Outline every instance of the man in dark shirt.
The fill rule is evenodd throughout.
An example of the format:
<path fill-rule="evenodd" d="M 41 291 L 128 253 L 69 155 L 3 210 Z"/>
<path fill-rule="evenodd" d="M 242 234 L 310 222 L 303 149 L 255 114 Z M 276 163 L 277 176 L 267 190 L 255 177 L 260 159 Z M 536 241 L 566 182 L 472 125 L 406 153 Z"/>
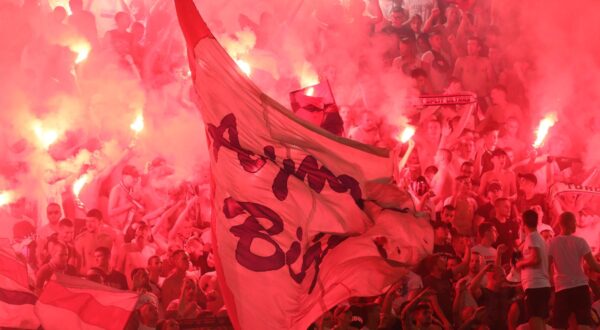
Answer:
<path fill-rule="evenodd" d="M 104 272 L 104 284 L 119 289 L 124 290 L 128 290 L 127 280 L 124 274 L 113 269 L 109 269 L 109 262 L 111 254 L 110 250 L 105 247 L 97 247 L 94 252 L 95 262 L 94 266 Z"/>
<path fill-rule="evenodd" d="M 495 207 L 495 216 L 489 222 L 493 224 L 496 228 L 498 233 L 498 237 L 494 246 L 497 247 L 502 244 L 508 248 L 503 253 L 501 259 L 502 263 L 508 262 L 513 251 L 516 247 L 516 242 L 519 236 L 519 230 L 520 226 L 518 221 L 510 217 L 511 213 L 511 202 L 505 198 L 500 198 L 496 200 Z"/>
<path fill-rule="evenodd" d="M 431 222 L 434 229 L 434 247 L 433 252 L 434 254 L 439 253 L 448 254 L 446 255 L 457 256 L 450 242 L 450 229 L 451 225 L 440 221 L 439 222 Z"/>
<path fill-rule="evenodd" d="M 536 193 L 537 178 L 534 174 L 530 173 L 526 173 L 524 174 L 519 174 L 518 177 L 519 189 L 515 205 L 519 214 L 521 214 L 527 210 L 531 210 L 533 206 L 538 205 L 541 207 L 544 215 L 548 214 L 547 204 L 546 199 L 546 194 Z M 545 215 L 544 218 L 541 219 L 543 223 L 548 223 L 548 219 Z"/>
<path fill-rule="evenodd" d="M 454 291 L 452 282 L 454 278 L 460 274 L 464 274 L 468 269 L 471 257 L 471 250 L 469 246 L 466 250 L 461 263 L 451 268 L 448 267 L 448 258 L 442 255 L 433 255 L 424 261 L 428 272 L 428 275 L 424 277 L 423 281 L 424 287 L 433 289 L 436 293 L 438 302 L 444 314 L 449 321 L 452 322 L 452 306 Z"/>

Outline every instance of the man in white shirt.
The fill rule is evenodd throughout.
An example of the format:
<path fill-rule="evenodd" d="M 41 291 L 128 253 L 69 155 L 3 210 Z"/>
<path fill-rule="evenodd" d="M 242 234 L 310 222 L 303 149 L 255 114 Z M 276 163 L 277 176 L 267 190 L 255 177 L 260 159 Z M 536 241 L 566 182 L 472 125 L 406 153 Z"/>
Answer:
<path fill-rule="evenodd" d="M 590 290 L 588 284 L 588 279 L 582 268 L 582 258 L 595 272 L 600 272 L 600 266 L 595 259 L 587 242 L 583 238 L 572 235 L 576 232 L 576 219 L 574 214 L 570 212 L 563 212 L 560 217 L 559 221 L 561 229 L 561 234 L 550 241 L 548 249 L 551 264 L 554 268 L 554 281 L 556 296 L 553 312 L 552 326 L 556 329 L 568 329 L 568 321 L 571 314 L 575 314 L 579 327 L 592 327 Z"/>
<path fill-rule="evenodd" d="M 526 234 L 523 246 L 523 259 L 516 263 L 516 268 L 521 271 L 521 282 L 522 286 L 525 291 L 525 301 L 527 312 L 529 316 L 529 328 L 532 330 L 541 330 L 545 329 L 545 320 L 549 314 L 549 309 L 548 304 L 551 294 L 551 286 L 549 278 L 548 253 L 545 241 L 537 231 L 538 219 L 538 214 L 532 210 L 528 210 L 523 213 L 523 228 Z"/>

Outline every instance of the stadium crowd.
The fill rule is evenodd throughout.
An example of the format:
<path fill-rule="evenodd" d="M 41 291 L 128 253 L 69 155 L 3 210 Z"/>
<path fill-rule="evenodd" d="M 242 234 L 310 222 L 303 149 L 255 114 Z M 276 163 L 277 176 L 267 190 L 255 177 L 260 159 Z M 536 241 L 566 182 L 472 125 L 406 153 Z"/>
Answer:
<path fill-rule="evenodd" d="M 384 14 L 376 1 L 351 1 L 345 14 L 350 23 L 363 25 L 372 39 L 382 36 L 394 41 L 379 60 L 386 69 L 410 80 L 419 96 L 473 93 L 477 103 L 436 106 L 416 105 L 407 111 L 411 124 L 416 127 L 415 147 L 395 183 L 410 193 L 417 211 L 429 213 L 434 233 L 434 252 L 379 297 L 357 297 L 332 309 L 311 327 L 315 329 L 532 329 L 585 327 L 594 328 L 600 325 L 600 265 L 595 258 L 599 244 L 590 196 L 573 193 L 552 196 L 548 190 L 556 181 L 594 187 L 598 182 L 598 170 L 586 168 L 562 136 L 550 136 L 544 147 L 532 148 L 532 136 L 537 120 L 528 103 L 528 81 L 534 69 L 527 58 L 507 56 L 506 26 L 493 15 L 492 1 L 396 0 Z M 200 327 L 199 320 L 211 320 L 213 327 L 228 328 L 227 313 L 217 281 L 210 228 L 211 208 L 207 170 L 203 167 L 195 178 L 174 183 L 172 161 L 161 156 L 144 159 L 145 168 L 133 166 L 137 146 L 131 143 L 117 162 L 106 163 L 98 152 L 69 182 L 88 172 L 94 177 L 74 196 L 69 184 L 55 185 L 43 202 L 25 196 L 8 206 L 13 217 L 20 219 L 13 228 L 13 246 L 29 267 L 34 292 L 40 294 L 53 275 L 59 273 L 82 277 L 114 288 L 136 292 L 140 297 L 128 329 L 171 329 Z M 171 35 L 160 28 L 160 15 L 168 8 L 160 0 L 151 6 L 147 2 L 135 0 L 114 15 L 114 28 L 99 34 L 98 21 L 113 19 L 79 0 L 49 9 L 34 0 L 27 0 L 20 6 L 6 3 L 1 11 L 19 16 L 20 28 L 29 31 L 29 40 L 18 40 L 3 56 L 14 56 L 31 78 L 29 93 L 41 98 L 58 92 L 81 96 L 90 86 L 81 86 L 77 79 L 86 80 L 85 69 L 73 76 L 71 64 L 77 54 L 53 41 L 61 34 L 84 36 L 91 46 L 90 62 L 99 53 L 111 53 L 112 65 L 141 81 L 146 90 L 156 90 L 173 82 L 189 80 L 184 49 L 165 40 Z M 384 116 L 360 103 L 339 104 L 339 135 L 373 146 L 392 148 L 399 147 Z M 258 48 L 269 22 L 254 23 L 246 17 L 240 20 L 255 31 Z M 189 107 L 190 97 L 186 92 L 156 96 L 160 98 L 178 98 L 171 103 Z M 368 6 L 373 15 L 362 16 Z M 600 117 L 591 126 L 600 128 Z M 39 67 L 40 56 L 47 57 Z M 82 102 L 94 103 L 82 96 Z"/>

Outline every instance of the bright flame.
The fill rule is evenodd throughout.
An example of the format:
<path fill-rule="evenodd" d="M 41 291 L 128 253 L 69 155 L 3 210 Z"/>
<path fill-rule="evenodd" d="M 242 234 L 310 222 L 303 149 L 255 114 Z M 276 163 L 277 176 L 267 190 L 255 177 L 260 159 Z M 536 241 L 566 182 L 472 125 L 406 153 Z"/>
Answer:
<path fill-rule="evenodd" d="M 82 189 L 88 181 L 89 177 L 90 176 L 86 173 L 81 176 L 73 183 L 72 190 L 75 197 L 79 198 L 79 195 Z"/>
<path fill-rule="evenodd" d="M 56 130 L 52 130 L 44 129 L 40 121 L 35 121 L 33 124 L 33 130 L 41 144 L 42 148 L 46 150 L 54 143 L 58 140 L 59 135 Z"/>
<path fill-rule="evenodd" d="M 0 192 L 0 207 L 12 203 L 14 199 L 14 194 L 10 191 L 2 191 L 4 192 Z"/>
<path fill-rule="evenodd" d="M 84 61 L 88 56 L 91 50 L 91 46 L 88 41 L 82 40 L 69 45 L 69 49 L 74 52 L 77 53 L 77 57 L 75 61 L 76 65 Z"/>
<path fill-rule="evenodd" d="M 131 123 L 130 127 L 136 134 L 136 135 L 140 133 L 144 128 L 144 118 L 142 113 L 140 113 L 136 118 L 132 124 Z"/>
<path fill-rule="evenodd" d="M 536 139 L 533 145 L 535 148 L 539 148 L 543 143 L 548 133 L 550 128 L 554 126 L 557 120 L 555 112 L 547 115 L 540 122 L 538 128 L 536 132 Z"/>
<path fill-rule="evenodd" d="M 401 143 L 405 143 L 409 141 L 414 135 L 415 133 L 415 129 L 414 127 L 409 125 L 410 126 L 406 126 L 402 132 L 398 137 L 398 138 Z"/>
<path fill-rule="evenodd" d="M 308 88 L 305 92 L 305 95 L 309 96 L 313 96 L 315 91 L 314 87 L 312 87 Z"/>
<path fill-rule="evenodd" d="M 251 73 L 252 73 L 252 69 L 249 63 L 243 60 L 238 60 L 235 60 L 236 63 L 240 69 L 246 76 L 250 77 Z"/>
<path fill-rule="evenodd" d="M 305 65 L 300 76 L 300 86 L 302 87 L 309 86 L 313 86 L 319 84 L 319 78 L 317 73 L 311 68 L 313 67 L 307 66 Z"/>

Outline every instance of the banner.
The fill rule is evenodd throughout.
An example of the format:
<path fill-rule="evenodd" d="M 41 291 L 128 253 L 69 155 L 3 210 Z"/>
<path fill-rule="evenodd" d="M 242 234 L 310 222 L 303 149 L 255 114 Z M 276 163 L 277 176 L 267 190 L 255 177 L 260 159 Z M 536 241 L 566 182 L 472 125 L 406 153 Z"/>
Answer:
<path fill-rule="evenodd" d="M 179 21 L 188 45 L 195 89 L 200 101 L 199 108 L 206 126 L 211 161 L 213 213 L 212 226 L 217 272 L 229 315 L 234 327 L 246 329 L 305 329 L 327 310 L 352 296 L 370 296 L 379 294 L 402 276 L 404 266 L 415 263 L 433 249 L 432 230 L 427 220 L 414 217 L 410 210 L 381 209 L 376 202 L 368 201 L 367 182 L 381 182 L 390 187 L 393 164 L 388 151 L 364 145 L 342 138 L 299 118 L 262 92 L 245 76 L 212 35 L 197 11 L 192 0 L 175 0 Z"/>
<path fill-rule="evenodd" d="M 5 327 L 29 329 L 34 329 L 38 328 L 40 324 L 34 312 L 34 308 L 37 298 L 29 288 L 28 281 L 28 277 L 26 265 L 18 259 L 12 248 L 8 239 L 0 239 L 0 328 Z"/>

